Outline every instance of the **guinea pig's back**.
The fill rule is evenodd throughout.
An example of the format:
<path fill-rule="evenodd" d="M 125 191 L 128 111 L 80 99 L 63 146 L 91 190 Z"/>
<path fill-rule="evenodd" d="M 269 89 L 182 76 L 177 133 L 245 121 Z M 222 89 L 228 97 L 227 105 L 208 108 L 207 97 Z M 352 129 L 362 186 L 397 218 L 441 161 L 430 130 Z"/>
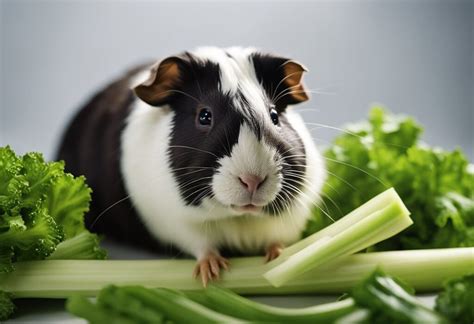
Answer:
<path fill-rule="evenodd" d="M 130 71 L 123 77 L 110 84 L 93 96 L 80 110 L 73 118 L 67 127 L 60 144 L 57 159 L 66 161 L 66 171 L 78 176 L 83 174 L 93 191 L 90 209 L 85 218 L 86 227 L 93 232 L 103 233 L 120 241 L 155 247 L 156 243 L 139 220 L 124 187 L 122 176 L 120 170 L 120 137 L 132 104 L 137 99 L 130 87 L 132 78 L 147 65 L 143 65 Z"/>

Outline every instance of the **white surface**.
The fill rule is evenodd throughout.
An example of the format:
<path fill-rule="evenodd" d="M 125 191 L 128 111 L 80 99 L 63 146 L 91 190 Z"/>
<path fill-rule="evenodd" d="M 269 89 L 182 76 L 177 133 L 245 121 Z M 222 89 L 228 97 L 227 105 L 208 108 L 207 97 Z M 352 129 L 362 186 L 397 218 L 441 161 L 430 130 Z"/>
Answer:
<path fill-rule="evenodd" d="M 16 301 L 18 308 L 14 318 L 5 323 L 57 323 L 80 324 L 85 323 L 85 321 L 75 318 L 64 310 L 64 300 L 56 300 L 50 299 L 38 300 L 29 299 Z M 331 302 L 336 301 L 338 296 L 326 296 L 264 296 L 252 297 L 253 300 L 271 305 L 283 307 L 302 307 Z M 110 259 L 151 259 L 162 258 L 162 256 L 144 251 L 124 246 L 120 246 L 106 241 L 103 245 L 108 251 Z M 430 294 L 418 296 L 423 303 L 430 307 L 434 306 L 435 295 Z"/>

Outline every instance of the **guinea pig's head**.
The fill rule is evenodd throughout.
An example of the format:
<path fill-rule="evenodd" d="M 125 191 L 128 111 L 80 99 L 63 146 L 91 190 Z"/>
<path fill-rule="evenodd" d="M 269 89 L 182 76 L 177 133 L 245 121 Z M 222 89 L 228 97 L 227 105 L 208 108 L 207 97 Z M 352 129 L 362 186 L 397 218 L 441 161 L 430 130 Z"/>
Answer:
<path fill-rule="evenodd" d="M 208 206 L 208 201 L 228 209 L 230 215 L 252 214 L 257 215 L 280 215 L 297 202 L 307 184 L 307 148 L 297 128 L 305 125 L 301 123 L 295 124 L 288 106 L 308 100 L 308 96 L 302 83 L 302 76 L 306 70 L 300 63 L 287 58 L 261 53 L 252 49 L 233 48 L 224 50 L 216 48 L 201 48 L 193 52 L 188 52 L 165 59 L 153 66 L 148 79 L 135 88 L 136 95 L 151 106 L 166 107 L 174 114 L 169 143 L 169 164 L 179 188 L 182 200 L 189 206 Z"/>

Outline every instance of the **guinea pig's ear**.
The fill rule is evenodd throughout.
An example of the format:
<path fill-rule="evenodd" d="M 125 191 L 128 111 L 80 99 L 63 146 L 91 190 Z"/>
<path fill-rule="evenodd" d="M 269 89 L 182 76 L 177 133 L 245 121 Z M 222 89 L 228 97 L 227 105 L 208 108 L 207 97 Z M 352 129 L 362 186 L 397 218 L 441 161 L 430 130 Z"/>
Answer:
<path fill-rule="evenodd" d="M 149 104 L 155 106 L 166 104 L 169 98 L 174 94 L 172 90 L 178 86 L 182 80 L 182 71 L 181 66 L 183 62 L 182 58 L 178 56 L 172 56 L 154 64 L 150 69 L 150 73 L 148 78 L 134 88 L 134 92 L 140 99 Z"/>
<path fill-rule="evenodd" d="M 255 53 L 252 58 L 257 78 L 266 90 L 267 94 L 272 100 L 276 100 L 275 104 L 282 109 L 288 105 L 303 102 L 310 99 L 302 83 L 303 73 L 308 70 L 301 64 L 296 61 L 286 58 L 269 54 Z"/>
<path fill-rule="evenodd" d="M 284 82 L 287 87 L 288 95 L 291 99 L 289 103 L 292 104 L 308 101 L 309 97 L 302 82 L 303 73 L 308 71 L 302 64 L 292 60 L 287 60 L 282 66 L 284 77 Z"/>

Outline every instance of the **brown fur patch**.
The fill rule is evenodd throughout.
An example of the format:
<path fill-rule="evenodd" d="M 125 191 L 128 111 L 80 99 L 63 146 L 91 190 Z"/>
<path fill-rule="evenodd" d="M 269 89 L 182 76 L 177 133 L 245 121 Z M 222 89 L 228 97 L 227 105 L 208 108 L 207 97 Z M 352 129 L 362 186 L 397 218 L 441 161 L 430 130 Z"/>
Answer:
<path fill-rule="evenodd" d="M 150 77 L 145 81 L 134 89 L 136 95 L 146 102 L 151 105 L 158 105 L 163 104 L 166 99 L 172 94 L 172 91 L 180 81 L 181 77 L 181 74 L 177 60 L 175 57 L 171 57 L 162 61 L 161 63 L 157 63 L 152 67 Z"/>
<path fill-rule="evenodd" d="M 284 64 L 283 68 L 285 76 L 285 82 L 289 89 L 290 93 L 293 98 L 299 102 L 303 102 L 309 99 L 309 97 L 302 83 L 303 72 L 308 71 L 300 64 L 296 62 L 292 61 L 288 61 Z"/>

